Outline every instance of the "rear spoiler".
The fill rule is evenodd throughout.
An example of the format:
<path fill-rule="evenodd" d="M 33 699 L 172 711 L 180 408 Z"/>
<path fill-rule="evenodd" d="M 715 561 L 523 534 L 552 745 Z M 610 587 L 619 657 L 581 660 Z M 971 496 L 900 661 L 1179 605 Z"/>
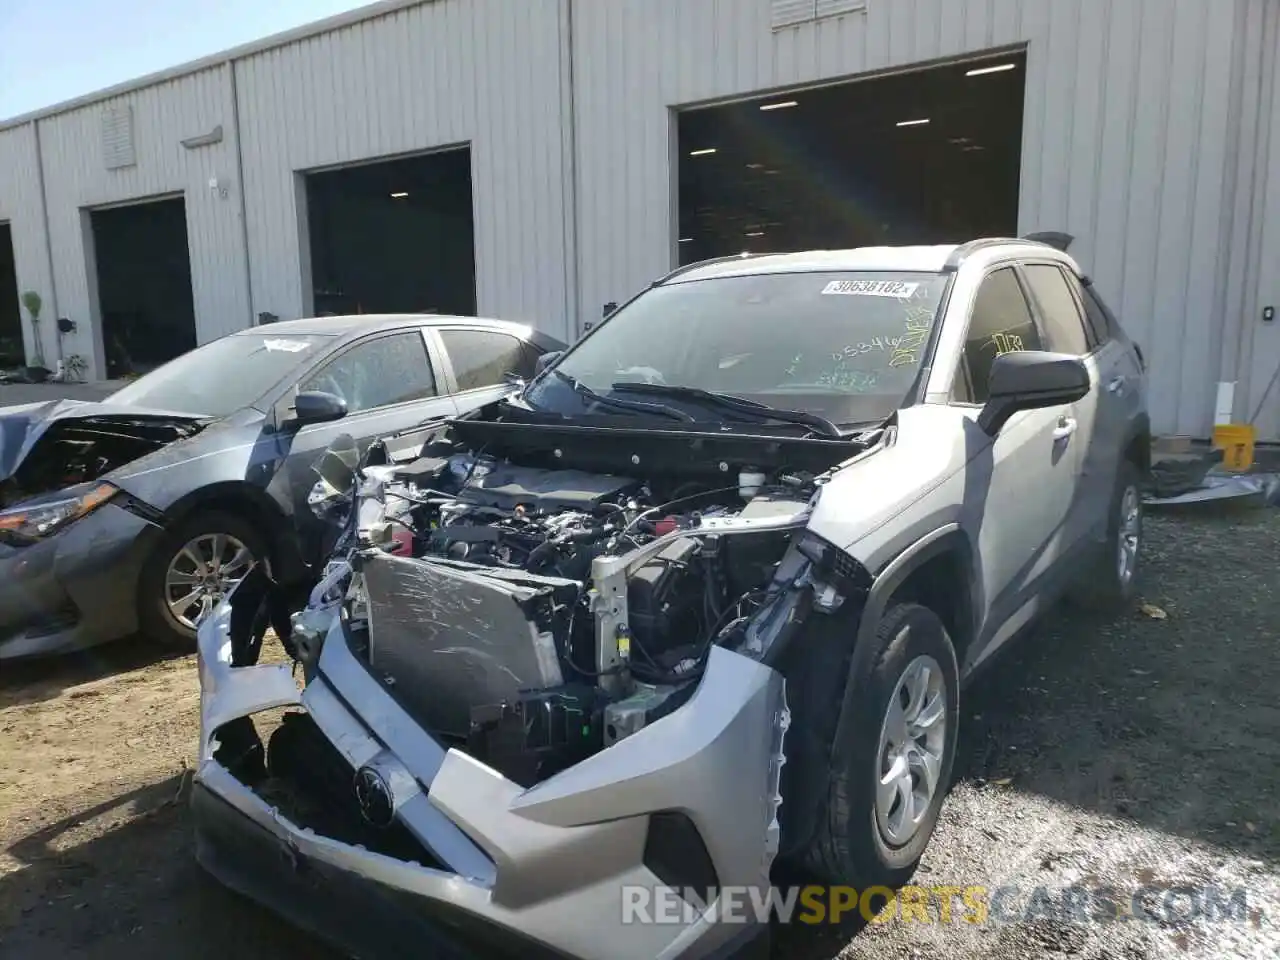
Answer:
<path fill-rule="evenodd" d="M 1065 253 L 1074 240 L 1072 235 L 1061 232 L 1050 232 L 1033 233 L 1021 238 L 1025 241 L 1044 244 Z"/>

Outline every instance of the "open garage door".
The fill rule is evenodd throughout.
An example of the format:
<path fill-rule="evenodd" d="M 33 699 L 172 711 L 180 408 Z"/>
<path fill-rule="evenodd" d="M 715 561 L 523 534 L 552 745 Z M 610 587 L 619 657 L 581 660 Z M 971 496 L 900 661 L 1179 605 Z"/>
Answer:
<path fill-rule="evenodd" d="M 0 369 L 22 366 L 25 362 L 22 332 L 22 321 L 10 224 L 0 222 Z"/>
<path fill-rule="evenodd" d="M 1020 54 L 840 84 L 721 106 L 686 110 L 678 114 L 680 263 L 737 253 L 961 241 L 984 235 L 1016 235 L 1025 67 L 1025 56 Z"/>
<path fill-rule="evenodd" d="M 109 379 L 146 372 L 195 347 L 197 341 L 184 199 L 178 197 L 90 211 L 103 342 Z"/>
<path fill-rule="evenodd" d="M 470 150 L 464 148 L 310 174 L 306 177 L 311 276 L 315 314 L 406 313 L 475 314 L 476 305 Z"/>

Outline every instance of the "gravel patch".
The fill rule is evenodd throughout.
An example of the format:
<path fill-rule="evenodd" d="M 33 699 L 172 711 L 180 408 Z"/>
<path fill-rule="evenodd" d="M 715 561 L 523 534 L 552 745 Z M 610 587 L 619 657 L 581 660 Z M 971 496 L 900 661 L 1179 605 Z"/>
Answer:
<path fill-rule="evenodd" d="M 1141 606 L 1115 620 L 1097 620 L 1065 608 L 1054 614 L 962 698 L 963 725 L 954 786 L 915 883 L 925 897 L 906 921 L 895 908 L 871 924 L 857 916 L 839 927 L 779 929 L 774 954 L 786 960 L 939 960 L 1079 957 L 1083 960 L 1156 960 L 1160 958 L 1275 958 L 1280 951 L 1280 742 L 1280 629 L 1280 509 L 1149 516 Z M 75 956 L 105 960 L 302 957 L 326 960 L 334 955 L 279 920 L 210 882 L 193 863 L 185 803 L 196 725 L 196 679 L 191 657 L 156 662 L 146 645 L 125 644 L 73 660 L 8 669 L 0 680 L 0 957 L 42 960 Z M 942 908 L 938 887 L 982 888 L 988 916 L 973 924 L 960 896 Z M 1117 915 L 1139 893 L 1137 915 Z"/>

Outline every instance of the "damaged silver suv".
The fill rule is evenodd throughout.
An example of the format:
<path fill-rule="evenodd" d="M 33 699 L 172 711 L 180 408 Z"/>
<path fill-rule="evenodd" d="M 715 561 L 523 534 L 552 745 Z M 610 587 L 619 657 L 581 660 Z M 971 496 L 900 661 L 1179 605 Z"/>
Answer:
<path fill-rule="evenodd" d="M 609 958 L 719 957 L 767 943 L 767 927 L 721 908 L 780 873 L 834 883 L 901 883 L 912 873 L 932 833 L 951 777 L 962 685 L 1028 623 L 1066 593 L 1103 607 L 1129 600 L 1141 551 L 1141 478 L 1149 463 L 1144 360 L 1071 257 L 1046 243 L 982 239 L 959 247 L 887 248 L 735 258 L 684 267 L 645 290 L 504 399 L 443 426 L 405 461 L 377 443 L 362 457 L 338 443 L 320 464 L 313 508 L 334 518 L 335 543 L 308 596 L 293 598 L 257 570 L 200 627 L 202 727 L 194 803 L 200 861 L 220 879 L 363 957 L 434 953 Z M 264 631 L 273 624 L 302 671 L 256 662 Z M 686 909 L 636 911 L 668 894 Z"/>

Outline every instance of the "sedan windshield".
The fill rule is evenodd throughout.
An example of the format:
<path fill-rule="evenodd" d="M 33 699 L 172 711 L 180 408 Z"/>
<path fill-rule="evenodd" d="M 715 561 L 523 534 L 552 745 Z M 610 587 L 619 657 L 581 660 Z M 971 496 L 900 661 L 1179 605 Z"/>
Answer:
<path fill-rule="evenodd" d="M 215 417 L 223 417 L 260 399 L 267 391 L 300 366 L 332 339 L 330 335 L 290 335 L 253 331 L 223 337 L 182 355 L 140 378 L 108 398 L 109 403 Z"/>
<path fill-rule="evenodd" d="M 567 415 L 595 409 L 591 396 L 674 407 L 693 413 L 698 420 L 726 419 L 723 411 L 687 393 L 629 388 L 627 384 L 695 387 L 790 411 L 802 411 L 839 424 L 871 423 L 887 417 L 907 399 L 922 362 L 948 279 L 944 274 L 893 272 L 805 272 L 715 278 L 671 283 L 650 289 L 617 312 L 555 364 L 554 373 L 535 382 L 524 398 L 534 407 Z M 598 411 L 618 415 L 617 404 Z"/>

